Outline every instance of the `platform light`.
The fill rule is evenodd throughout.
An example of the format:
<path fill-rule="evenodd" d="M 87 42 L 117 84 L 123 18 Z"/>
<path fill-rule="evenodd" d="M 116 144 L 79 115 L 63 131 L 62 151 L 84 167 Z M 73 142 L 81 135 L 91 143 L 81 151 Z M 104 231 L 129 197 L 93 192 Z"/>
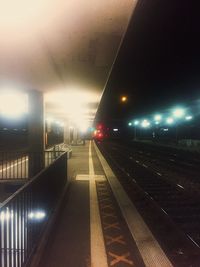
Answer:
<path fill-rule="evenodd" d="M 132 126 L 132 122 L 130 122 L 129 121 L 128 126 Z"/>
<path fill-rule="evenodd" d="M 90 126 L 88 121 L 83 117 L 81 117 L 80 120 L 77 121 L 77 126 L 79 130 L 83 133 L 86 133 L 88 130 Z"/>
<path fill-rule="evenodd" d="M 141 126 L 144 128 L 146 128 L 150 126 L 150 122 L 149 121 L 145 119 L 145 120 L 142 121 Z"/>
<path fill-rule="evenodd" d="M 51 117 L 47 117 L 46 120 L 46 122 L 50 124 L 50 123 L 54 122 L 54 119 Z"/>
<path fill-rule="evenodd" d="M 156 126 L 157 125 L 160 124 L 160 121 L 155 121 Z"/>
<path fill-rule="evenodd" d="M 56 90 L 56 92 L 52 92 L 48 93 L 45 94 L 45 102 L 52 103 L 52 104 L 57 106 L 58 108 L 59 113 L 65 114 L 67 118 L 69 118 L 70 122 L 75 125 L 79 128 L 79 126 L 82 127 L 82 124 L 88 123 L 89 120 L 90 124 L 92 120 L 95 113 L 95 109 L 90 107 L 90 103 L 95 103 L 99 101 L 99 96 L 95 91 L 95 93 L 89 90 L 84 90 L 76 88 L 66 88 L 62 90 Z"/>
<path fill-rule="evenodd" d="M 173 111 L 173 116 L 177 118 L 182 118 L 184 116 L 185 112 L 185 110 L 181 108 L 178 108 Z"/>
<path fill-rule="evenodd" d="M 56 124 L 61 127 L 64 127 L 64 122 L 60 121 L 55 121 Z"/>
<path fill-rule="evenodd" d="M 15 90 L 2 90 L 4 91 L 0 91 L 0 114 L 3 116 L 10 118 L 19 118 L 28 112 L 28 98 L 26 94 L 19 92 Z"/>
<path fill-rule="evenodd" d="M 159 114 L 158 114 L 154 116 L 154 119 L 156 122 L 160 122 L 162 120 L 162 116 Z"/>
<path fill-rule="evenodd" d="M 190 115 L 189 115 L 185 117 L 185 120 L 189 121 L 187 120 L 192 120 L 194 118 Z"/>
<path fill-rule="evenodd" d="M 166 120 L 166 121 L 168 124 L 172 124 L 174 121 L 175 120 L 171 117 L 168 117 Z"/>
<path fill-rule="evenodd" d="M 82 133 L 86 133 L 88 129 L 88 127 L 86 126 L 81 126 L 80 129 L 81 134 Z"/>
<path fill-rule="evenodd" d="M 135 126 L 139 125 L 139 121 L 137 120 L 135 120 L 134 123 Z"/>

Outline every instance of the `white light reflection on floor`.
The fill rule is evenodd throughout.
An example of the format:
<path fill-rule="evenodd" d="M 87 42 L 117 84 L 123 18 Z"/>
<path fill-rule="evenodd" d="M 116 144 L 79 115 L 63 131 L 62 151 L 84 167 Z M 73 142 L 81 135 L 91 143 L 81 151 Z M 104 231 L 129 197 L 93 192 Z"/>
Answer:
<path fill-rule="evenodd" d="M 42 211 L 37 211 L 29 213 L 28 217 L 30 218 L 28 219 L 37 220 L 35 221 L 39 220 L 38 221 L 42 220 L 46 217 L 46 213 Z"/>

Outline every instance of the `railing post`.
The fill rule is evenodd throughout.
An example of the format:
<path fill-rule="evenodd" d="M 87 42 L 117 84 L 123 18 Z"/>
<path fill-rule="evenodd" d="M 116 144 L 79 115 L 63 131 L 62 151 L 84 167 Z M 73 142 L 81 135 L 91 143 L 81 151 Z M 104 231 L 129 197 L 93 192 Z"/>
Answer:
<path fill-rule="evenodd" d="M 29 178 L 33 177 L 42 170 L 45 166 L 45 152 L 43 151 L 41 152 L 29 152 L 28 157 L 29 166 L 28 168 L 29 172 L 29 176 L 28 176 Z"/>

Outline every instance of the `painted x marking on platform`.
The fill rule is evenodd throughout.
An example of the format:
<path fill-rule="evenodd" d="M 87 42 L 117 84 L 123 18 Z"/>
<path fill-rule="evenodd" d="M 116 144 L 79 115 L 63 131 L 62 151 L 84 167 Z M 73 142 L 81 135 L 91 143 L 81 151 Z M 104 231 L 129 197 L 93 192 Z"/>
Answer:
<path fill-rule="evenodd" d="M 110 209 L 114 210 L 114 208 L 112 204 L 101 204 L 101 208 L 104 209 Z"/>
<path fill-rule="evenodd" d="M 109 194 L 106 190 L 106 192 L 98 192 L 99 196 L 109 196 Z"/>
<path fill-rule="evenodd" d="M 110 198 L 111 197 L 107 197 L 105 198 L 99 199 L 99 202 L 104 202 L 105 201 L 112 202 Z"/>
<path fill-rule="evenodd" d="M 106 188 L 107 188 L 107 186 L 105 182 L 97 182 L 99 187 Z"/>
<path fill-rule="evenodd" d="M 117 218 L 117 216 L 113 213 L 108 213 L 102 212 L 102 215 L 104 219 L 109 217 L 112 218 Z"/>
<path fill-rule="evenodd" d="M 120 230 L 121 229 L 118 222 L 114 223 L 107 223 L 103 222 L 104 226 L 105 231 L 106 230 L 114 228 L 115 229 Z"/>
<path fill-rule="evenodd" d="M 103 186 L 99 186 L 98 184 L 98 191 L 107 191 L 107 188 Z"/>
<path fill-rule="evenodd" d="M 131 255 L 130 254 L 129 252 L 122 255 L 117 255 L 113 253 L 109 252 L 109 255 L 114 258 L 110 263 L 111 266 L 113 266 L 118 263 L 120 262 L 124 262 L 132 266 L 134 265 L 133 261 L 132 261 L 127 258 Z"/>
<path fill-rule="evenodd" d="M 106 244 L 109 245 L 114 243 L 118 243 L 124 245 L 126 245 L 126 242 L 124 241 L 124 237 L 121 235 L 114 237 L 106 235 L 107 236 L 105 236 L 107 240 Z"/>

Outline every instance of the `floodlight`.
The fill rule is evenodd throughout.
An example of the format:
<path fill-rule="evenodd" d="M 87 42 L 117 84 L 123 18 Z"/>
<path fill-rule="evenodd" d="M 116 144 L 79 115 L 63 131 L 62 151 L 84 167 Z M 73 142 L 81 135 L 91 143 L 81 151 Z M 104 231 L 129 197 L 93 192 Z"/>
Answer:
<path fill-rule="evenodd" d="M 145 119 L 144 121 L 143 119 L 141 126 L 142 124 L 142 127 L 146 128 L 150 126 L 150 122 L 149 121 Z"/>
<path fill-rule="evenodd" d="M 193 118 L 190 114 L 189 116 L 186 116 L 185 119 L 187 120 L 191 120 Z"/>
<path fill-rule="evenodd" d="M 174 121 L 174 119 L 170 117 L 169 116 L 166 120 L 166 121 L 168 124 L 172 124 Z"/>
<path fill-rule="evenodd" d="M 154 120 L 157 121 L 161 121 L 162 117 L 162 116 L 158 114 L 154 116 Z"/>
<path fill-rule="evenodd" d="M 180 118 L 183 117 L 183 116 L 185 112 L 185 110 L 181 108 L 178 108 L 174 110 L 173 113 L 174 117 Z"/>
<path fill-rule="evenodd" d="M 7 90 L 9 91 L 3 90 L 5 91 L 1 91 L 0 96 L 0 113 L 3 116 L 10 118 L 18 118 L 22 116 L 28 112 L 28 102 L 27 95 L 23 93 L 17 91 L 11 90 Z"/>

